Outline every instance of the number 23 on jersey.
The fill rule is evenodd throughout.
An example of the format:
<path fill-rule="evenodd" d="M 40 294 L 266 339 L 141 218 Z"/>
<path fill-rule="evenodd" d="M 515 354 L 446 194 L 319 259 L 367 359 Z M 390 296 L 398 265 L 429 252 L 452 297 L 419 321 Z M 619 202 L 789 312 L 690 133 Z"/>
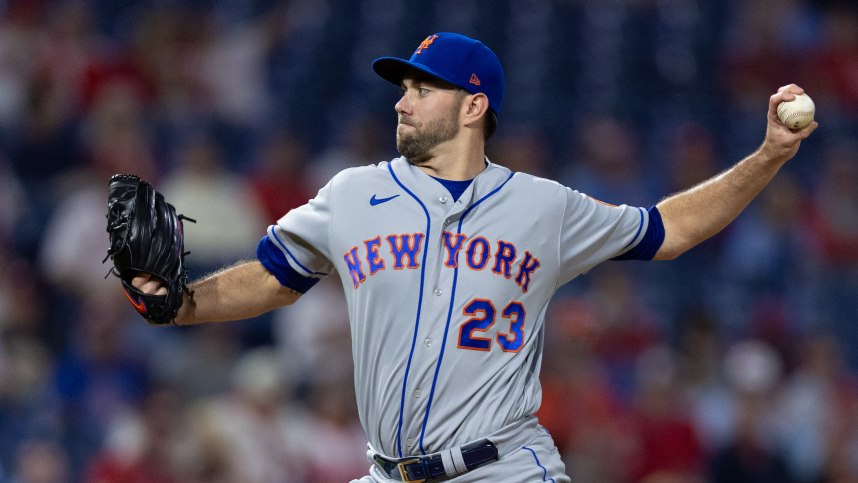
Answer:
<path fill-rule="evenodd" d="M 460 327 L 458 342 L 458 348 L 462 349 L 484 351 L 490 351 L 494 341 L 505 352 L 518 352 L 524 343 L 524 325 L 526 314 L 524 306 L 521 302 L 514 301 L 507 304 L 499 314 L 491 300 L 475 298 L 463 308 L 463 314 L 470 317 Z M 497 323 L 503 323 L 494 339 L 485 334 Z"/>

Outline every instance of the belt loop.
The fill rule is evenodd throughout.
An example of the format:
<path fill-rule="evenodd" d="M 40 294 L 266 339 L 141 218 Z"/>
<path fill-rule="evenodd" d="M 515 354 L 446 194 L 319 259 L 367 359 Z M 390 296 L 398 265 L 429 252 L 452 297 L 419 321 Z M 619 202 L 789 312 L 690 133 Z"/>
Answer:
<path fill-rule="evenodd" d="M 440 454 L 445 471 L 447 477 L 452 478 L 461 474 L 460 470 L 457 467 L 453 458 L 453 449 L 442 450 Z"/>
<path fill-rule="evenodd" d="M 456 448 L 451 448 L 451 454 L 454 466 L 459 474 L 463 474 L 469 471 L 465 462 L 464 459 L 461 446 L 454 447 Z"/>
<path fill-rule="evenodd" d="M 452 478 L 463 474 L 470 471 L 465 463 L 461 445 L 441 451 L 440 454 L 447 477 Z"/>

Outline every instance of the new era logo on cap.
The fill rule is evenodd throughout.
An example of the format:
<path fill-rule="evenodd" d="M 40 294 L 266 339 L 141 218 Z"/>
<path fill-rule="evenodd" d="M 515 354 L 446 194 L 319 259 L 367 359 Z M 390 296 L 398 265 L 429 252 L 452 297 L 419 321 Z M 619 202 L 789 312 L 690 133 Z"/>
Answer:
<path fill-rule="evenodd" d="M 372 65 L 375 72 L 383 78 L 399 86 L 408 68 L 413 68 L 457 86 L 471 93 L 482 92 L 488 97 L 490 107 L 498 115 L 502 103 L 505 85 L 505 80 L 502 67 L 498 58 L 489 48 L 479 41 L 456 33 L 442 32 L 428 36 L 421 42 L 408 60 L 392 57 L 377 58 Z"/>

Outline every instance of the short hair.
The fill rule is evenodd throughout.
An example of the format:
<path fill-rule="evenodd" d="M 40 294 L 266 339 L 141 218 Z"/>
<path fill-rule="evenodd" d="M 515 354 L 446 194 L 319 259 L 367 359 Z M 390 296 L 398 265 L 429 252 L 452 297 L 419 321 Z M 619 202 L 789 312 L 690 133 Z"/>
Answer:
<path fill-rule="evenodd" d="M 498 119 L 497 115 L 493 109 L 489 109 L 486 114 L 484 118 L 484 127 L 483 132 L 485 141 L 489 140 L 493 136 L 496 131 L 498 127 Z"/>

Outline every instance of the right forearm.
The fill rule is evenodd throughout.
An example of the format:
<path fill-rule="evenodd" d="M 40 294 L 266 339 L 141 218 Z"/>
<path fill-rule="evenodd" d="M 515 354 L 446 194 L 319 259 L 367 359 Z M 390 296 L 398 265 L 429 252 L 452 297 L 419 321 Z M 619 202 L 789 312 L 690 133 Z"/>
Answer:
<path fill-rule="evenodd" d="M 238 263 L 189 284 L 189 294 L 184 294 L 184 302 L 176 317 L 176 324 L 181 325 L 237 320 L 250 318 L 292 303 L 301 295 L 297 292 L 284 286 L 257 261 Z"/>

